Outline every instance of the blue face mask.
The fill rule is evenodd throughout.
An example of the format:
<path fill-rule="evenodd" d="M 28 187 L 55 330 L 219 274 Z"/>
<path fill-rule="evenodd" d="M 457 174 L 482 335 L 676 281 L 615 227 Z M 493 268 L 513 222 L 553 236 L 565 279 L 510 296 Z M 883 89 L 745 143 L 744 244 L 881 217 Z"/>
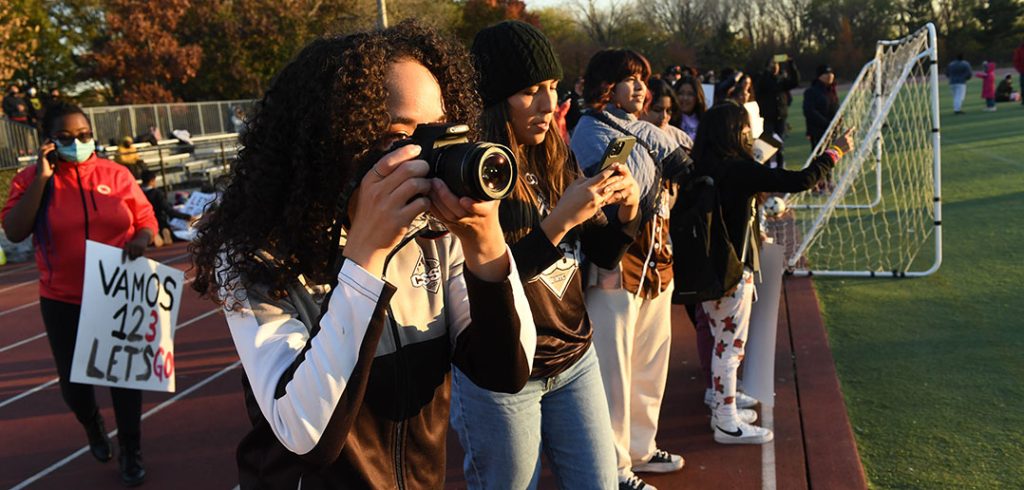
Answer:
<path fill-rule="evenodd" d="M 95 141 L 91 139 L 88 143 L 83 143 L 76 139 L 71 144 L 66 146 L 56 141 L 57 151 L 64 160 L 77 163 L 81 163 L 87 160 L 95 151 Z"/>

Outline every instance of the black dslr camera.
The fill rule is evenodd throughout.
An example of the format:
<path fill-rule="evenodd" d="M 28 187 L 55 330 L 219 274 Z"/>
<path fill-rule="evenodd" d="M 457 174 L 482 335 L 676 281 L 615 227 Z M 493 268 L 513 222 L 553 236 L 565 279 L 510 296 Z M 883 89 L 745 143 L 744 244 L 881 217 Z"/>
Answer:
<path fill-rule="evenodd" d="M 468 139 L 469 127 L 463 124 L 434 123 L 418 125 L 411 137 L 396 142 L 388 151 L 392 151 L 402 146 L 416 144 L 422 148 L 419 158 L 425 160 L 430 166 L 428 177 L 441 178 L 455 195 L 483 201 L 503 199 L 509 195 L 514 187 L 518 173 L 516 161 L 510 149 L 504 145 L 482 142 L 470 143 Z"/>

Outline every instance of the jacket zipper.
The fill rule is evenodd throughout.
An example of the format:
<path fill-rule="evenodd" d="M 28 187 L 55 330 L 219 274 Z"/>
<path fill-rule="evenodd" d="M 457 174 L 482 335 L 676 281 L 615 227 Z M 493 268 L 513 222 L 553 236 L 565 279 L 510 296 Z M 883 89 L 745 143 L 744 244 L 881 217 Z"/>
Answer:
<path fill-rule="evenodd" d="M 405 361 L 402 342 L 399 336 L 399 329 L 392 310 L 389 304 L 387 311 L 389 324 L 395 344 L 396 364 L 395 380 L 396 398 L 401 407 L 400 413 L 404 413 L 405 406 L 403 394 L 408 392 L 407 387 L 408 379 L 401 375 L 405 372 Z M 403 473 L 404 465 L 403 455 L 404 451 L 403 436 L 405 425 L 405 420 L 399 420 L 395 423 L 394 432 L 394 449 L 392 454 L 396 485 L 398 489 L 405 489 Z M 390 252 L 385 261 L 383 270 L 386 277 L 388 266 L 393 257 L 407 244 L 415 238 L 417 234 L 413 233 L 406 237 Z"/>
<path fill-rule="evenodd" d="M 81 178 L 77 164 L 73 164 L 72 167 L 74 168 L 78 185 L 78 190 L 80 195 L 85 221 L 84 227 L 85 235 L 85 239 L 89 240 L 89 216 L 88 209 Z"/>

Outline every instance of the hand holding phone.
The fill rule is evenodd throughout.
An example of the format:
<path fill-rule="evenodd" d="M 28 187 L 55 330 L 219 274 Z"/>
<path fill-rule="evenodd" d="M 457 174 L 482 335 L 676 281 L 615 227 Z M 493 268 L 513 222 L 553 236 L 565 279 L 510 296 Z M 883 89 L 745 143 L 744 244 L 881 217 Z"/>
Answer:
<path fill-rule="evenodd" d="M 45 179 L 52 177 L 58 159 L 58 155 L 56 151 L 56 146 L 52 140 L 46 139 L 40 147 L 39 152 L 39 157 L 37 163 L 37 177 Z"/>
<path fill-rule="evenodd" d="M 603 172 L 605 170 L 616 164 L 620 164 L 625 165 L 632 150 L 636 143 L 636 138 L 631 136 L 624 136 L 616 138 L 609 143 L 600 162 L 597 173 Z"/>
<path fill-rule="evenodd" d="M 778 54 L 774 55 L 773 60 L 776 63 L 783 63 L 788 62 L 789 58 L 788 54 Z"/>

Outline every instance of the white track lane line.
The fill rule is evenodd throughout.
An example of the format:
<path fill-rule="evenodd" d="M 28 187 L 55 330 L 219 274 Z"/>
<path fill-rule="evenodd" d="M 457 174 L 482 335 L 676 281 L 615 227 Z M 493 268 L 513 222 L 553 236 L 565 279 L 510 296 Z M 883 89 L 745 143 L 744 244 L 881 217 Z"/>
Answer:
<path fill-rule="evenodd" d="M 55 384 L 58 382 L 58 378 L 55 377 L 20 394 L 3 401 L 4 402 L 0 402 L 0 408 L 24 398 Z"/>
<path fill-rule="evenodd" d="M 32 301 L 33 302 L 16 307 L 0 312 L 0 317 L 4 316 L 8 314 L 16 312 L 39 304 L 39 300 Z"/>
<path fill-rule="evenodd" d="M 0 353 L 2 353 L 13 348 L 41 338 L 45 337 L 45 331 L 32 337 L 18 341 L 8 346 L 0 347 Z M 5 315 L 11 313 L 39 304 L 39 300 L 34 301 L 34 302 L 11 309 L 1 312 L 0 313 L 0 317 Z M 187 285 L 194 281 L 194 278 L 190 278 L 185 281 L 183 285 Z"/>
<path fill-rule="evenodd" d="M 33 269 L 35 265 L 31 263 L 27 263 L 20 266 L 13 266 L 8 270 L 0 272 L 0 278 L 8 275 L 17 273 L 22 272 Z"/>
<path fill-rule="evenodd" d="M 55 377 L 24 392 L 2 401 L 0 401 L 0 408 L 48 387 L 58 382 L 58 378 Z M 177 326 L 175 333 L 179 330 L 208 317 L 223 310 L 220 308 L 216 308 L 191 319 Z M 30 338 L 22 341 L 27 343 L 29 341 L 34 340 L 34 338 Z"/>
<path fill-rule="evenodd" d="M 46 333 L 44 332 L 28 338 L 27 338 L 4 347 L 0 348 L 0 353 L 10 350 L 38 339 L 46 337 Z"/>
<path fill-rule="evenodd" d="M 241 361 L 237 361 L 214 374 L 206 378 L 182 392 L 151 409 L 142 415 L 142 420 L 146 419 L 215 380 L 224 374 L 240 366 Z M 88 451 L 89 448 L 87 444 L 71 454 L 25 480 L 12 488 L 12 490 L 18 490 L 22 489 L 55 471 Z M 118 431 L 116 429 L 108 433 L 108 437 L 114 437 Z"/>
<path fill-rule="evenodd" d="M 4 293 L 11 290 L 36 283 L 38 283 L 38 279 L 33 279 L 31 280 L 15 284 L 2 289 L 0 289 L 0 293 Z"/>
<path fill-rule="evenodd" d="M 776 490 L 777 483 L 775 451 L 775 438 L 773 437 L 772 441 L 762 445 L 762 490 Z M 767 407 L 762 403 L 761 426 L 774 431 L 773 416 L 774 407 Z"/>

